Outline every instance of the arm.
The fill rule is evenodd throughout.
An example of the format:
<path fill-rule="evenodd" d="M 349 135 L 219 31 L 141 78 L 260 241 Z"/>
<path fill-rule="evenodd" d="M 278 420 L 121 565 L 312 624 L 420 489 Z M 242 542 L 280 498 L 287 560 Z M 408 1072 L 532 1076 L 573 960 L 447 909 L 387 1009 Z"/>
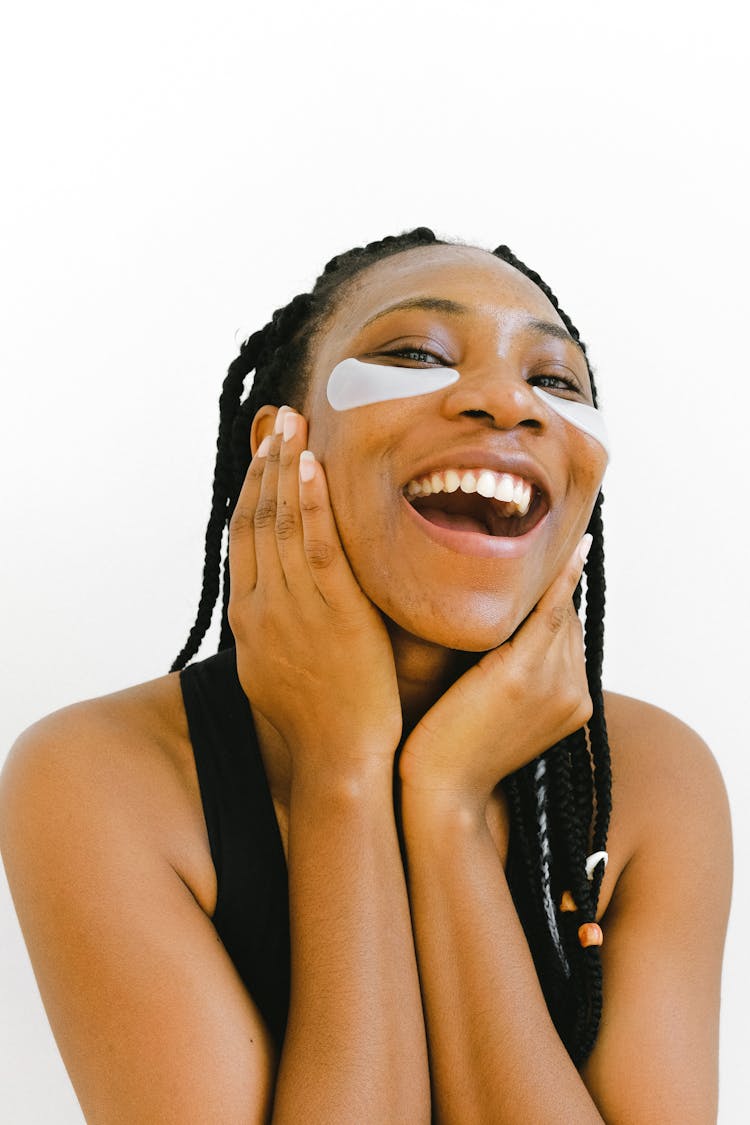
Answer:
<path fill-rule="evenodd" d="M 292 942 L 292 990 L 287 1038 L 279 1061 L 265 1024 L 221 944 L 183 862 L 196 829 L 192 807 L 186 814 L 184 786 L 157 740 L 163 724 L 155 714 L 134 722 L 131 711 L 107 700 L 82 705 L 50 717 L 21 737 L 10 758 L 0 784 L 1 845 L 14 898 L 50 1023 L 88 1121 L 103 1125 L 122 1121 L 168 1125 L 244 1125 L 251 1122 L 427 1122 L 430 1111 L 425 1035 L 404 877 L 395 830 L 392 799 L 393 754 L 400 734 L 400 709 L 390 646 L 382 621 L 344 567 L 321 472 L 309 484 L 304 515 L 310 535 L 301 549 L 299 508 L 290 518 L 286 486 L 297 479 L 296 466 L 277 483 L 279 438 L 269 475 L 255 463 L 231 528 L 232 623 L 238 642 L 238 669 L 251 704 L 278 733 L 291 758 L 289 865 Z M 321 572 L 315 580 L 305 558 L 309 550 Z"/>
<path fill-rule="evenodd" d="M 587 708 L 579 623 L 571 608 L 566 628 L 565 606 L 578 578 L 573 565 L 551 587 L 514 639 L 485 657 L 443 696 L 406 743 L 400 764 L 409 887 L 428 1038 L 434 1105 L 440 1122 L 623 1122 L 706 1125 L 715 1119 L 719 982 L 731 877 L 731 847 L 725 789 L 712 758 L 695 734 L 668 716 L 660 723 L 633 720 L 612 729 L 614 738 L 631 740 L 617 762 L 631 762 L 631 810 L 649 818 L 640 831 L 640 844 L 617 886 L 604 925 L 604 1016 L 597 1043 L 580 1076 L 556 1035 L 485 817 L 493 778 L 506 776 L 588 718 L 579 708 L 565 718 L 562 700 Z"/>
<path fill-rule="evenodd" d="M 299 472 L 306 430 L 303 417 L 289 411 L 277 414 L 275 431 L 254 458 L 230 526 L 229 558 L 232 575 L 229 615 L 237 646 L 238 673 L 257 720 L 279 762 L 286 762 L 289 787 L 289 862 L 292 971 L 289 1021 L 276 1089 L 274 1121 L 339 1122 L 429 1121 L 430 1108 L 426 1042 L 408 900 L 393 811 L 393 762 L 401 731 L 401 709 L 392 650 L 383 619 L 358 587 L 340 543 L 321 465 L 309 459 Z"/>
<path fill-rule="evenodd" d="M 167 756 L 146 732 L 139 736 L 108 700 L 75 706 L 42 721 L 23 735 L 11 752 L 0 782 L 0 845 L 18 915 L 51 1027 L 87 1121 L 99 1125 L 125 1121 L 150 1125 L 244 1125 L 265 1122 L 428 1122 L 429 1092 L 424 1031 L 404 878 L 393 819 L 391 780 L 372 771 L 364 784 L 311 783 L 296 790 L 290 840 L 290 878 L 293 949 L 293 978 L 289 1028 L 280 1063 L 272 1038 L 203 908 L 182 852 L 194 829 L 183 817 L 184 791 Z"/>

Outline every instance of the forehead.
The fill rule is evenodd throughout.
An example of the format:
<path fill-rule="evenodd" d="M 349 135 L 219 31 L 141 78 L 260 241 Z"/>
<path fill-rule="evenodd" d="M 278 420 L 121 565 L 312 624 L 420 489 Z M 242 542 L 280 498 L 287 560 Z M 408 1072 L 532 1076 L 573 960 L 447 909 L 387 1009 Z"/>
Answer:
<path fill-rule="evenodd" d="M 563 324 L 558 313 L 538 287 L 523 274 L 489 252 L 472 247 L 439 245 L 418 248 L 400 253 L 370 266 L 355 278 L 346 289 L 327 326 L 327 332 L 339 338 L 360 330 L 365 323 L 394 304 L 411 298 L 426 297 L 451 300 L 467 306 L 477 314 L 499 320 L 512 319 L 519 314 Z"/>

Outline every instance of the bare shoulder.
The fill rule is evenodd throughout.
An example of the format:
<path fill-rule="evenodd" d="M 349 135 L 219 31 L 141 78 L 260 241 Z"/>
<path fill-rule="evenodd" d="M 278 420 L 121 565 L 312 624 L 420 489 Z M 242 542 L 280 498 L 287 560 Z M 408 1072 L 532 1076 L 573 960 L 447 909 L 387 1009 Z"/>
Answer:
<path fill-rule="evenodd" d="M 613 781 L 613 796 L 620 792 L 621 820 L 630 822 L 629 856 L 620 871 L 603 923 L 603 1015 L 597 1042 L 581 1074 L 604 1119 L 696 1123 L 716 1120 L 721 971 L 732 886 L 732 844 L 728 798 L 716 759 L 701 737 L 685 723 L 658 707 L 624 696 L 605 692 Z"/>
<path fill-rule="evenodd" d="M 206 912 L 211 914 L 216 901 L 215 873 L 212 866 L 197 777 L 178 674 L 174 673 L 97 698 L 78 702 L 47 715 L 27 728 L 13 744 L 0 777 L 0 818 L 4 806 L 20 798 L 42 806 L 48 799 L 77 801 L 88 809 L 104 809 L 123 818 L 131 817 L 178 872 Z"/>
<path fill-rule="evenodd" d="M 62 709 L 28 728 L 15 743 L 0 778 L 0 846 L 16 910 L 49 1022 L 87 1121 L 267 1121 L 277 1056 L 270 1033 L 211 922 L 210 896 L 213 873 L 177 674 Z"/>
<path fill-rule="evenodd" d="M 690 812 L 693 827 L 710 824 L 729 825 L 729 806 L 725 784 L 715 755 L 699 734 L 679 718 L 663 709 L 641 700 L 614 692 L 604 692 L 605 708 L 611 753 L 614 785 L 622 787 L 628 804 L 628 814 L 639 823 L 639 835 L 648 837 L 654 830 L 654 820 L 665 817 L 680 820 Z"/>

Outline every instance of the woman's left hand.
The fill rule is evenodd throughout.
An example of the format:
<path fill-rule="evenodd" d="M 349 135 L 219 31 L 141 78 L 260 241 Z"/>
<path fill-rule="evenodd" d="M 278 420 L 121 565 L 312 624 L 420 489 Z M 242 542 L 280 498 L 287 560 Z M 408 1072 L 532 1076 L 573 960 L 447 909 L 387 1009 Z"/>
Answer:
<path fill-rule="evenodd" d="M 500 780 L 523 766 L 586 723 L 593 712 L 586 677 L 582 625 L 571 599 L 582 571 L 591 536 L 585 536 L 563 570 L 552 583 L 513 638 L 488 653 L 455 682 L 417 724 L 402 748 L 399 765 L 402 786 L 416 794 L 452 799 L 469 806 L 483 808 Z"/>

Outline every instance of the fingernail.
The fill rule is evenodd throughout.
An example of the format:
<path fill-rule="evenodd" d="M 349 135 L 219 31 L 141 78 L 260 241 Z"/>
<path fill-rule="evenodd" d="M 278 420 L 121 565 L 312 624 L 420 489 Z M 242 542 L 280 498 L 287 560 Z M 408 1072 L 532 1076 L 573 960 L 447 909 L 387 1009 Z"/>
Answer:
<path fill-rule="evenodd" d="M 585 564 L 593 541 L 593 537 L 590 533 L 586 533 L 582 538 L 578 549 L 580 558 L 582 563 Z"/>
<path fill-rule="evenodd" d="M 313 452 L 306 450 L 300 453 L 299 470 L 299 474 L 301 482 L 308 482 L 312 480 L 315 472 L 315 458 Z"/>
<path fill-rule="evenodd" d="M 290 411 L 284 415 L 283 422 L 283 440 L 287 441 L 291 439 L 297 431 L 298 425 L 298 415 L 292 411 Z"/>
<path fill-rule="evenodd" d="M 277 412 L 274 427 L 274 433 L 279 434 L 283 433 L 284 418 L 289 409 L 288 407 L 282 405 Z"/>
<path fill-rule="evenodd" d="M 267 455 L 271 440 L 271 435 L 268 435 L 263 438 L 256 452 L 256 457 L 263 457 Z"/>

